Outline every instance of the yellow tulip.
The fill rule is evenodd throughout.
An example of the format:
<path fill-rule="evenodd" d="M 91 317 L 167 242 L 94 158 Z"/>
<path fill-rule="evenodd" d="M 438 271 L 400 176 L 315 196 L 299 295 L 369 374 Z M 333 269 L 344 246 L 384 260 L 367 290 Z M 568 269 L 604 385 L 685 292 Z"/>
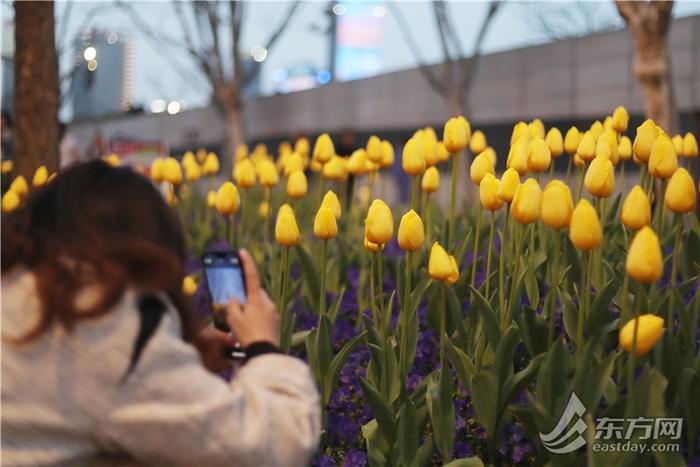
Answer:
<path fill-rule="evenodd" d="M 163 174 L 164 180 L 172 184 L 173 185 L 177 185 L 181 184 L 183 179 L 182 175 L 182 171 L 181 167 L 179 163 L 174 157 L 169 157 L 164 160 L 163 166 Z"/>
<path fill-rule="evenodd" d="M 201 177 L 202 173 L 202 169 L 199 164 L 195 160 L 185 166 L 185 179 L 189 182 L 196 182 Z"/>
<path fill-rule="evenodd" d="M 517 140 L 510 148 L 507 160 L 507 167 L 512 168 L 517 171 L 519 175 L 526 175 L 528 168 L 528 144 L 523 140 Z"/>
<path fill-rule="evenodd" d="M 666 190 L 664 200 L 665 206 L 670 210 L 676 213 L 685 213 L 693 211 L 696 205 L 696 191 L 694 182 L 691 176 L 685 168 L 678 168 L 669 181 Z"/>
<path fill-rule="evenodd" d="M 153 181 L 159 183 L 164 181 L 164 158 L 157 158 L 153 160 L 150 169 L 150 175 Z"/>
<path fill-rule="evenodd" d="M 108 164 L 113 167 L 118 167 L 121 163 L 120 159 L 118 155 L 114 153 L 110 154 L 101 158 Z"/>
<path fill-rule="evenodd" d="M 596 211 L 592 205 L 585 199 L 581 199 L 576 206 L 572 214 L 569 229 L 569 237 L 573 245 L 577 248 L 583 250 L 590 250 L 600 246 L 602 239 L 602 228 Z"/>
<path fill-rule="evenodd" d="M 308 186 L 307 185 L 307 179 L 303 171 L 298 170 L 292 173 L 291 173 L 287 181 L 286 190 L 288 196 L 293 199 L 297 199 L 301 198 L 306 195 Z"/>
<path fill-rule="evenodd" d="M 559 180 L 553 180 L 546 185 L 542 195 L 541 214 L 540 216 L 543 223 L 554 229 L 560 229 L 568 227 L 570 223 L 573 210 L 573 205 L 572 196 L 569 187 L 564 183 Z"/>
<path fill-rule="evenodd" d="M 585 162 L 576 152 L 573 157 L 574 165 L 577 167 L 583 167 L 585 166 Z"/>
<path fill-rule="evenodd" d="M 429 258 L 428 271 L 432 279 L 440 281 L 445 281 L 454 275 L 454 271 L 450 257 L 444 249 L 437 241 L 432 246 Z"/>
<path fill-rule="evenodd" d="M 380 167 L 387 168 L 393 166 L 394 162 L 394 149 L 392 144 L 388 140 L 384 140 L 381 144 L 382 150 L 382 158 L 380 162 Z"/>
<path fill-rule="evenodd" d="M 366 168 L 367 154 L 365 149 L 360 148 L 354 151 L 351 155 L 349 159 L 347 164 L 349 173 L 355 176 L 360 176 L 366 173 Z"/>
<path fill-rule="evenodd" d="M 479 154 L 485 150 L 487 146 L 487 140 L 484 134 L 481 130 L 476 130 L 472 135 L 469 144 L 470 149 L 473 154 Z"/>
<path fill-rule="evenodd" d="M 206 157 L 203 164 L 202 171 L 204 175 L 213 175 L 218 173 L 220 167 L 218 158 L 216 154 L 212 152 L 209 152 Z"/>
<path fill-rule="evenodd" d="M 635 325 L 637 328 L 637 336 L 635 350 L 635 357 L 641 357 L 648 353 L 656 344 L 660 339 L 664 331 L 664 319 L 653 314 L 644 314 L 627 322 L 620 330 L 619 335 L 619 341 L 620 345 L 626 352 L 631 353 L 634 345 L 634 339 Z"/>
<path fill-rule="evenodd" d="M 287 177 L 292 173 L 298 171 L 304 171 L 305 165 L 303 158 L 300 154 L 295 152 L 290 152 L 285 158 L 283 165 L 283 169 L 284 173 Z"/>
<path fill-rule="evenodd" d="M 326 240 L 334 238 L 337 236 L 338 230 L 336 219 L 332 210 L 328 205 L 322 204 L 317 212 L 314 222 L 314 235 L 318 238 Z"/>
<path fill-rule="evenodd" d="M 593 135 L 592 131 L 586 131 L 581 138 L 576 153 L 582 160 L 587 161 L 593 160 L 595 156 L 597 137 Z"/>
<path fill-rule="evenodd" d="M 625 133 L 628 127 L 629 121 L 629 115 L 626 109 L 622 106 L 618 106 L 614 111 L 612 117 L 612 128 L 619 134 Z"/>
<path fill-rule="evenodd" d="M 522 121 L 518 121 L 514 126 L 511 136 L 510 143 L 511 147 L 515 142 L 519 140 L 524 140 L 525 144 L 529 143 L 530 137 L 529 129 L 528 124 Z"/>
<path fill-rule="evenodd" d="M 529 169 L 535 172 L 542 172 L 548 169 L 551 163 L 551 154 L 548 146 L 544 139 L 539 138 L 535 138 L 530 141 L 528 148 L 528 158 L 527 163 Z"/>
<path fill-rule="evenodd" d="M 567 132 L 565 136 L 564 143 L 564 148 L 567 153 L 572 155 L 576 153 L 581 139 L 581 135 L 579 131 L 576 127 L 572 126 Z"/>
<path fill-rule="evenodd" d="M 233 177 L 236 183 L 242 188 L 246 189 L 255 185 L 257 178 L 255 168 L 251 160 L 247 158 L 237 162 L 233 172 Z"/>
<path fill-rule="evenodd" d="M 590 164 L 586 172 L 584 182 L 587 191 L 592 195 L 601 198 L 606 198 L 612 195 L 614 191 L 614 167 L 612 163 L 606 155 L 602 155 L 595 158 Z"/>
<path fill-rule="evenodd" d="M 545 139 L 545 130 L 543 122 L 538 118 L 534 118 L 528 126 L 531 138 L 532 139 Z"/>
<path fill-rule="evenodd" d="M 393 235 L 393 217 L 389 207 L 382 199 L 375 199 L 370 206 L 365 221 L 365 234 L 368 240 L 379 245 L 382 245 L 390 241 Z"/>
<path fill-rule="evenodd" d="M 425 169 L 425 161 L 423 153 L 423 146 L 420 141 L 414 138 L 410 138 L 406 143 L 403 149 L 402 160 L 402 167 L 405 172 L 410 175 L 415 176 L 422 174 Z"/>
<path fill-rule="evenodd" d="M 618 147 L 618 154 L 620 159 L 624 161 L 629 160 L 632 156 L 632 144 L 630 139 L 626 136 L 621 136 Z"/>
<path fill-rule="evenodd" d="M 698 145 L 697 141 L 695 137 L 691 132 L 687 132 L 683 139 L 683 149 L 682 156 L 690 158 L 696 158 L 698 155 Z"/>
<path fill-rule="evenodd" d="M 191 275 L 184 276 L 182 289 L 184 296 L 192 296 L 196 293 L 197 289 L 197 283 Z"/>
<path fill-rule="evenodd" d="M 564 143 L 562 135 L 559 129 L 554 127 L 547 132 L 545 140 L 549 148 L 552 157 L 556 158 L 560 156 L 564 151 Z"/>
<path fill-rule="evenodd" d="M 376 253 L 380 251 L 379 245 L 369 241 L 365 235 L 364 239 L 364 243 L 363 245 L 365 250 L 372 253 Z"/>
<path fill-rule="evenodd" d="M 261 183 L 266 187 L 271 187 L 276 185 L 279 181 L 279 175 L 273 162 L 267 158 L 262 160 L 259 167 L 259 175 Z"/>
<path fill-rule="evenodd" d="M 9 160 L 3 160 L 0 164 L 0 173 L 4 175 L 12 171 L 14 166 L 13 161 Z"/>
<path fill-rule="evenodd" d="M 659 239 L 655 232 L 650 227 L 645 226 L 636 233 L 630 245 L 626 262 L 626 268 L 627 272 L 632 278 L 641 283 L 653 283 L 659 280 L 663 273 L 663 261 Z"/>
<path fill-rule="evenodd" d="M 636 135 L 633 144 L 633 153 L 636 158 L 642 162 L 646 162 L 649 160 L 652 148 L 658 136 L 658 129 L 655 123 L 652 120 L 648 119 L 637 128 Z"/>
<path fill-rule="evenodd" d="M 419 215 L 412 209 L 405 214 L 401 218 L 398 230 L 398 243 L 400 248 L 406 251 L 415 251 L 421 249 L 425 240 L 424 229 L 423 223 Z"/>
<path fill-rule="evenodd" d="M 431 167 L 437 164 L 438 160 L 438 145 L 437 141 L 431 138 L 423 136 L 422 138 L 422 142 L 424 150 L 424 155 L 426 167 Z"/>
<path fill-rule="evenodd" d="M 601 122 L 596 120 L 591 126 L 589 130 L 593 136 L 595 141 L 597 141 L 597 140 L 604 131 L 605 129 L 602 123 Z"/>
<path fill-rule="evenodd" d="M 36 170 L 33 177 L 32 183 L 34 187 L 38 187 L 42 186 L 47 182 L 48 176 L 48 170 L 45 165 L 40 165 Z"/>
<path fill-rule="evenodd" d="M 342 210 L 340 202 L 336 194 L 331 190 L 327 191 L 322 200 L 322 204 L 328 206 L 332 211 L 336 219 L 340 219 L 342 214 Z"/>
<path fill-rule="evenodd" d="M 494 167 L 489 157 L 482 153 L 473 159 L 470 169 L 470 177 L 474 184 L 479 185 L 484 176 L 488 173 L 494 174 Z"/>
<path fill-rule="evenodd" d="M 197 163 L 197 160 L 194 153 L 192 151 L 188 150 L 183 154 L 182 161 L 181 160 L 183 167 L 184 167 L 189 164 L 193 163 Z"/>
<path fill-rule="evenodd" d="M 622 223 L 627 227 L 634 230 L 638 230 L 645 226 L 649 225 L 651 221 L 651 206 L 648 197 L 640 185 L 635 185 L 625 199 L 620 214 Z"/>
<path fill-rule="evenodd" d="M 258 210 L 258 214 L 260 218 L 266 219 L 269 215 L 269 203 L 267 200 L 263 200 L 259 205 Z"/>
<path fill-rule="evenodd" d="M 299 244 L 300 240 L 300 234 L 293 209 L 289 204 L 283 204 L 278 211 L 275 228 L 275 238 L 278 244 L 288 248 Z"/>
<path fill-rule="evenodd" d="M 172 206 L 176 206 L 178 203 L 178 199 L 175 193 L 175 191 L 173 185 L 169 183 L 167 183 L 165 188 L 165 192 L 164 196 L 168 205 Z"/>
<path fill-rule="evenodd" d="M 235 162 L 239 162 L 243 160 L 248 158 L 249 154 L 249 149 L 246 143 L 239 143 L 236 149 L 235 158 Z"/>
<path fill-rule="evenodd" d="M 440 177 L 439 172 L 436 167 L 428 167 L 424 173 L 421 182 L 421 187 L 423 191 L 430 193 L 437 191 L 439 189 L 440 181 Z"/>
<path fill-rule="evenodd" d="M 449 152 L 442 141 L 438 141 L 437 146 L 437 158 L 439 163 L 448 161 L 449 159 L 450 154 Z"/>
<path fill-rule="evenodd" d="M 322 164 L 324 164 L 331 160 L 332 157 L 336 155 L 334 145 L 332 140 L 327 133 L 322 133 L 317 139 L 314 148 L 313 154 L 313 158 Z"/>
<path fill-rule="evenodd" d="M 501 208 L 504 203 L 498 195 L 499 181 L 493 174 L 487 173 L 482 179 L 479 185 L 480 201 L 483 208 L 491 211 L 495 211 Z"/>
<path fill-rule="evenodd" d="M 677 155 L 682 155 L 683 153 L 683 137 L 680 135 L 675 135 L 671 140 L 674 147 L 674 149 Z"/>
<path fill-rule="evenodd" d="M 215 202 L 217 210 L 223 215 L 230 215 L 236 212 L 240 204 L 240 198 L 237 187 L 232 182 L 227 181 L 222 184 L 217 192 Z"/>
<path fill-rule="evenodd" d="M 511 202 L 520 183 L 519 173 L 514 168 L 508 168 L 502 175 L 499 184 L 497 194 L 501 200 L 507 203 Z"/>
<path fill-rule="evenodd" d="M 666 135 L 660 135 L 657 139 L 652 147 L 651 153 L 648 162 L 649 173 L 657 178 L 666 179 L 671 177 L 677 168 L 677 157 L 671 140 Z"/>
<path fill-rule="evenodd" d="M 383 155 L 382 143 L 380 139 L 376 135 L 372 135 L 369 139 L 366 146 L 367 157 L 372 161 L 378 164 L 381 163 Z"/>
<path fill-rule="evenodd" d="M 540 214 L 542 193 L 539 185 L 535 179 L 528 178 L 523 184 L 519 185 L 512 200 L 511 213 L 512 217 L 521 224 L 528 224 L 534 222 L 539 219 Z"/>
<path fill-rule="evenodd" d="M 452 271 L 451 272 L 450 276 L 447 277 L 445 281 L 446 283 L 451 285 L 455 283 L 456 283 L 459 278 L 459 269 L 454 256 L 453 255 L 449 255 L 450 265 Z"/>
<path fill-rule="evenodd" d="M 294 151 L 297 152 L 303 156 L 301 157 L 308 157 L 310 148 L 310 144 L 308 139 L 306 137 L 302 137 L 296 140 L 295 144 Z"/>
<path fill-rule="evenodd" d="M 603 133 L 598 139 L 596 146 L 596 156 L 606 155 L 615 166 L 619 159 L 618 150 L 617 135 L 614 130 L 610 130 Z"/>
<path fill-rule="evenodd" d="M 340 182 L 347 180 L 348 174 L 347 162 L 344 158 L 337 156 L 333 156 L 328 162 L 324 164 L 322 171 L 322 175 L 326 178 L 333 181 Z"/>
<path fill-rule="evenodd" d="M 217 192 L 212 190 L 207 193 L 207 206 L 210 208 L 216 208 L 216 198 Z"/>
<path fill-rule="evenodd" d="M 451 117 L 445 124 L 443 134 L 443 143 L 448 152 L 452 154 L 455 154 L 463 150 L 467 145 L 469 141 L 471 132 L 468 121 L 462 117 Z"/>
<path fill-rule="evenodd" d="M 2 197 L 1 203 L 3 212 L 10 212 L 16 209 L 20 204 L 21 200 L 19 195 L 13 190 L 9 189 Z"/>
<path fill-rule="evenodd" d="M 207 151 L 203 148 L 201 148 L 197 150 L 196 154 L 196 158 L 199 163 L 203 163 L 206 157 L 207 153 Z"/>

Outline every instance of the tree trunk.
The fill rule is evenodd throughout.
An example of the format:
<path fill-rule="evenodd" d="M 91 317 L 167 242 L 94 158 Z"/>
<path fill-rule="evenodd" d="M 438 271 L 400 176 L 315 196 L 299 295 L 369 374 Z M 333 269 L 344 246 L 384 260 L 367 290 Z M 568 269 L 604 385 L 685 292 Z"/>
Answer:
<path fill-rule="evenodd" d="M 670 29 L 671 13 L 673 2 L 657 1 L 648 2 L 626 1 L 617 1 L 616 5 L 621 15 L 625 20 L 629 29 L 635 40 L 635 53 L 634 72 L 641 86 L 644 99 L 645 116 L 651 118 L 669 134 L 675 134 L 677 122 L 671 76 L 671 71 L 668 47 L 668 33 Z"/>
<path fill-rule="evenodd" d="M 243 111 L 244 107 L 243 102 L 239 99 L 238 86 L 234 83 L 223 83 L 216 86 L 215 93 L 216 102 L 224 120 L 226 140 L 224 150 L 226 154 L 222 158 L 221 162 L 223 171 L 228 172 L 232 169 L 234 159 L 238 145 L 245 142 L 244 119 Z"/>
<path fill-rule="evenodd" d="M 58 65 L 54 32 L 54 2 L 32 2 L 16 1 L 14 5 L 15 11 L 15 93 L 14 164 L 16 173 L 30 177 L 39 165 L 46 165 L 50 172 L 57 171 L 59 163 L 58 90 Z"/>

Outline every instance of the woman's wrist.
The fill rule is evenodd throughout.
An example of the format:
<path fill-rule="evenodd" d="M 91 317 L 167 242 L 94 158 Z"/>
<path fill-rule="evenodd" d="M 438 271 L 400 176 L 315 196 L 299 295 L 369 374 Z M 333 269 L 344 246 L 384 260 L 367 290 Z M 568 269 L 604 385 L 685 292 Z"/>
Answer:
<path fill-rule="evenodd" d="M 246 355 L 245 362 L 246 362 L 255 357 L 262 355 L 274 353 L 278 354 L 282 353 L 278 346 L 268 341 L 256 341 L 247 345 L 244 350 Z"/>

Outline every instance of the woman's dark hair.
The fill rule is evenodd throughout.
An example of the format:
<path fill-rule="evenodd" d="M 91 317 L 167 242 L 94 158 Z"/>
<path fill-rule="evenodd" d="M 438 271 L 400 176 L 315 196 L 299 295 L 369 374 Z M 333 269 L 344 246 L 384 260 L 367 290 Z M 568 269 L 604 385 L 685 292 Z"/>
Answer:
<path fill-rule="evenodd" d="M 20 340 L 27 341 L 38 336 L 56 321 L 70 330 L 78 320 L 98 316 L 107 312 L 117 304 L 127 287 L 132 286 L 145 291 L 165 291 L 180 314 L 184 339 L 191 342 L 194 337 L 193 318 L 182 293 L 185 247 L 179 217 L 167 204 L 150 180 L 127 167 L 112 167 L 99 159 L 68 168 L 40 189 L 32 190 L 21 207 L 3 216 L 2 229 L 2 275 L 17 266 L 23 266 L 34 272 L 42 308 L 41 318 L 36 327 Z M 84 287 L 97 283 L 104 293 L 92 308 L 76 310 L 76 296 Z"/>

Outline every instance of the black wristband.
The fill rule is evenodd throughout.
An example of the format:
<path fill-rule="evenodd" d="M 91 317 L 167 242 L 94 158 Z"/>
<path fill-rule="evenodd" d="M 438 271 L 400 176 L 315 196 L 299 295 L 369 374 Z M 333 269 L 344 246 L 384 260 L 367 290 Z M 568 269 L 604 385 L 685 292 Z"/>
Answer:
<path fill-rule="evenodd" d="M 272 343 L 265 341 L 259 341 L 249 344 L 244 350 L 246 355 L 244 361 L 247 362 L 254 357 L 266 354 L 275 353 L 281 354 L 282 353 L 280 349 Z"/>

